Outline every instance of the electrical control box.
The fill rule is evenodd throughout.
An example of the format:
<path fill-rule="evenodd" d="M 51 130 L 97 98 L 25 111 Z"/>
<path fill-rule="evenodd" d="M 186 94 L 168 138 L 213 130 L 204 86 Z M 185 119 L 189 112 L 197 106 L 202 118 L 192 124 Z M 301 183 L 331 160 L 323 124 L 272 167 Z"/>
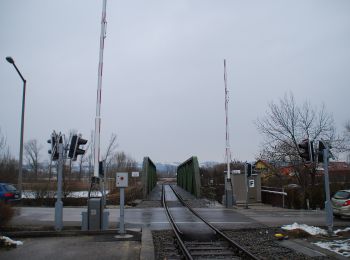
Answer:
<path fill-rule="evenodd" d="M 102 199 L 100 198 L 92 198 L 88 200 L 88 216 L 89 214 L 88 229 L 91 230 L 100 230 L 101 228 L 101 215 Z"/>
<path fill-rule="evenodd" d="M 116 178 L 116 187 L 122 188 L 124 187 L 128 187 L 128 173 L 126 172 L 119 172 L 121 173 L 117 173 Z"/>

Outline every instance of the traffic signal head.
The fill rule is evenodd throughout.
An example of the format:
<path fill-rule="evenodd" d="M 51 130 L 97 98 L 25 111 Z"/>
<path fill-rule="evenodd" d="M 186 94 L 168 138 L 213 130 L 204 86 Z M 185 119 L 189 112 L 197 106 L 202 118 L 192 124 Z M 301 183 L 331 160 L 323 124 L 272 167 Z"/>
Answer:
<path fill-rule="evenodd" d="M 104 177 L 104 161 L 99 161 L 99 175 L 100 177 Z"/>
<path fill-rule="evenodd" d="M 87 142 L 87 140 L 83 139 L 82 139 L 80 135 L 73 135 L 71 141 L 68 156 L 70 158 L 74 161 L 76 160 L 78 155 L 83 155 L 85 152 L 85 150 L 80 148 L 79 146 L 81 145 L 85 145 Z"/>
<path fill-rule="evenodd" d="M 313 162 L 314 158 L 313 144 L 312 140 L 310 143 L 309 139 L 306 139 L 301 142 L 303 143 L 298 144 L 298 146 L 300 149 L 300 150 L 299 154 L 301 158 L 302 158 L 307 162 Z"/>
<path fill-rule="evenodd" d="M 326 149 L 326 148 L 325 144 L 321 141 L 319 141 L 318 154 L 318 162 L 319 162 L 323 163 L 324 159 L 324 149 Z"/>
<path fill-rule="evenodd" d="M 252 169 L 253 171 L 252 164 L 249 163 L 245 164 L 248 166 L 246 166 L 247 172 L 247 177 L 250 177 L 252 174 Z"/>
<path fill-rule="evenodd" d="M 319 141 L 318 154 L 318 162 L 322 162 L 323 164 L 324 160 L 324 150 L 327 149 L 328 149 L 328 158 L 326 159 L 333 158 L 334 160 L 334 157 L 330 149 L 332 148 L 330 144 L 328 143 L 330 142 L 325 141 L 321 140 L 323 141 Z"/>
<path fill-rule="evenodd" d="M 51 160 L 58 160 L 59 156 L 58 149 L 58 147 L 56 143 L 56 134 L 52 134 L 50 139 L 47 141 L 50 145 L 51 143 L 51 149 L 49 150 L 48 151 L 49 154 L 51 154 Z"/>
<path fill-rule="evenodd" d="M 69 147 L 68 157 L 70 158 L 74 158 L 75 151 L 77 142 L 77 135 L 73 135 L 70 143 L 70 149 Z"/>

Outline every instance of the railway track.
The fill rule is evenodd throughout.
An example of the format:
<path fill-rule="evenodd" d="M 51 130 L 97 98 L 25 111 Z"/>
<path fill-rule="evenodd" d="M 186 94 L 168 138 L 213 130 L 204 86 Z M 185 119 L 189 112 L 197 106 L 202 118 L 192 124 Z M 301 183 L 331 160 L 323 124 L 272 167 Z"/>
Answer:
<path fill-rule="evenodd" d="M 223 233 L 204 219 L 185 202 L 179 194 L 175 191 L 171 185 L 162 185 L 162 205 L 164 208 L 170 224 L 175 234 L 176 242 L 182 254 L 179 258 L 190 259 L 259 259 L 237 243 L 228 237 Z M 168 186 L 175 195 L 180 203 L 185 207 L 215 233 L 215 238 L 207 241 L 199 241 L 192 238 L 196 235 L 191 236 L 185 235 L 177 223 L 168 206 L 166 198 L 165 186 Z"/>

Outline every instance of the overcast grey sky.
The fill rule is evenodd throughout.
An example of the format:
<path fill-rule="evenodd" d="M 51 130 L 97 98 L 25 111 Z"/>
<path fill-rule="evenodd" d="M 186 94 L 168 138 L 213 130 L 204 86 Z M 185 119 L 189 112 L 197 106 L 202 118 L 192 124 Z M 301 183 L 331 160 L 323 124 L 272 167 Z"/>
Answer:
<path fill-rule="evenodd" d="M 139 161 L 145 156 L 150 156 L 152 160 L 165 162 L 182 161 L 193 155 L 197 155 L 200 161 L 224 161 L 225 147 L 225 131 L 223 59 L 227 59 L 228 86 L 230 93 L 229 114 L 231 147 L 233 158 L 243 160 L 253 160 L 258 153 L 262 139 L 253 122 L 264 115 L 269 101 L 276 101 L 291 90 L 299 103 L 307 99 L 314 105 L 325 103 L 328 111 L 333 114 L 339 133 L 343 130 L 344 123 L 349 120 L 350 68 L 350 0 L 283 1 L 185 0 L 133 0 L 123 1 L 107 0 L 107 37 L 105 41 L 102 95 L 102 117 L 101 142 L 103 151 L 112 131 L 118 135 L 119 149 L 125 151 Z M 0 126 L 14 155 L 18 156 L 19 144 L 22 82 L 14 69 L 4 58 L 11 55 L 27 80 L 27 97 L 25 121 L 25 141 L 35 138 L 43 145 L 42 158 L 47 158 L 48 145 L 46 141 L 54 129 L 68 134 L 69 129 L 76 129 L 88 139 L 94 127 L 96 103 L 97 76 L 102 0 L 0 0 Z"/>

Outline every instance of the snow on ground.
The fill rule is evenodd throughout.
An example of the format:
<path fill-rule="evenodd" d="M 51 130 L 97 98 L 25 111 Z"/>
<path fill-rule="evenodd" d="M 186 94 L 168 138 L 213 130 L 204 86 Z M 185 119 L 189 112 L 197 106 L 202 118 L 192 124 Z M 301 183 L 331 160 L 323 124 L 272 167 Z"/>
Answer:
<path fill-rule="evenodd" d="M 89 191 L 76 191 L 74 192 L 69 192 L 69 195 L 68 193 L 67 197 L 72 198 L 87 198 L 88 196 Z M 24 191 L 22 195 L 22 198 L 35 199 L 36 197 L 36 192 L 32 191 Z M 100 195 L 101 195 L 99 191 L 98 193 L 100 194 L 93 194 L 97 196 Z M 110 193 L 109 192 L 107 189 L 106 194 Z M 54 197 L 56 197 L 55 194 Z"/>
<path fill-rule="evenodd" d="M 350 231 L 350 227 L 348 227 L 344 229 L 339 229 L 333 232 L 336 234 L 338 234 L 340 232 L 345 232 Z"/>
<path fill-rule="evenodd" d="M 291 225 L 285 225 L 281 227 L 282 229 L 286 230 L 290 230 L 299 229 L 303 230 L 308 233 L 312 235 L 316 235 L 320 234 L 323 235 L 327 235 L 327 231 L 323 229 L 317 227 L 311 226 L 307 226 L 309 225 L 303 224 L 294 223 Z"/>
<path fill-rule="evenodd" d="M 346 257 L 350 257 L 350 239 L 342 239 L 344 240 L 337 239 L 339 240 L 313 242 L 313 244 L 314 244 L 320 247 L 336 253 L 342 255 Z M 312 235 L 327 235 L 327 231 L 323 229 L 317 227 L 311 226 L 304 224 L 293 223 L 292 225 L 285 225 L 281 227 L 282 229 L 287 230 L 301 229 L 308 233 Z M 350 227 L 348 227 L 344 229 L 339 229 L 333 232 L 336 236 L 339 232 L 345 232 L 350 231 Z"/>
<path fill-rule="evenodd" d="M 320 247 L 328 250 L 337 253 L 346 257 L 350 257 L 350 239 L 345 239 L 347 240 L 339 240 L 327 241 L 323 241 L 312 243 Z"/>
<path fill-rule="evenodd" d="M 15 246 L 23 245 L 23 242 L 19 241 L 17 241 L 13 240 L 8 237 L 4 236 L 0 236 L 0 240 L 4 241 L 4 244 L 7 245 L 17 245 Z"/>

